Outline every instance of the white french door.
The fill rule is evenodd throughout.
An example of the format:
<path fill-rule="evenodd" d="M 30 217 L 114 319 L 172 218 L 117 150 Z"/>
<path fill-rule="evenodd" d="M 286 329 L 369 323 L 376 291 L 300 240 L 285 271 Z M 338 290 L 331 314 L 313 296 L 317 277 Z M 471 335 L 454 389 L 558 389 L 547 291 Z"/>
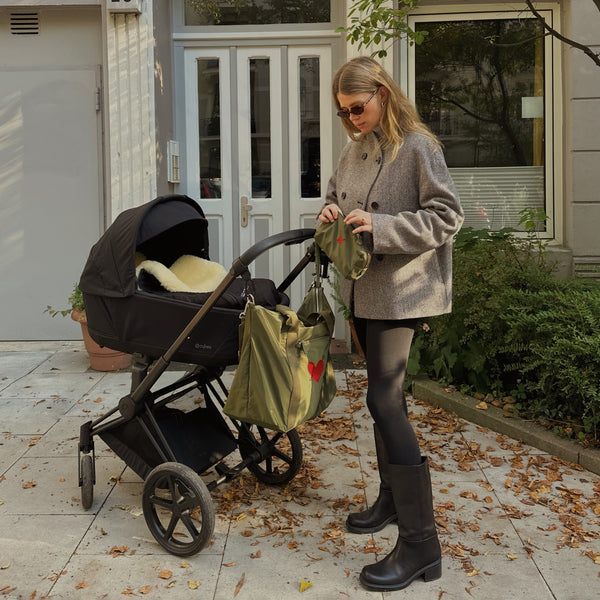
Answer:
<path fill-rule="evenodd" d="M 252 245 L 270 235 L 291 229 L 314 226 L 332 169 L 332 109 L 330 95 L 331 67 L 330 46 L 234 46 L 185 50 L 185 131 L 178 134 L 185 139 L 185 192 L 199 202 L 209 221 L 210 257 L 228 268 L 236 257 Z M 270 278 L 279 284 L 304 251 L 303 247 L 281 247 L 260 256 L 251 267 L 253 276 Z M 293 304 L 301 298 L 306 289 L 308 274 L 295 283 L 291 291 Z"/>

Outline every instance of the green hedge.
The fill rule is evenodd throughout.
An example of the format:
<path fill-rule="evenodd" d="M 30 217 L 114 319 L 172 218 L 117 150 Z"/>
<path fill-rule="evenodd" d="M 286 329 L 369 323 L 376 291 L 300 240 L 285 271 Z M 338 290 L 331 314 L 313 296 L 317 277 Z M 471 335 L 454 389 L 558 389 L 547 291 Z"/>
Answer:
<path fill-rule="evenodd" d="M 546 259 L 543 243 L 532 236 L 525 240 L 515 238 L 509 230 L 494 233 L 466 228 L 457 235 L 454 253 L 453 310 L 451 314 L 424 320 L 417 328 L 408 367 L 409 380 L 420 374 L 457 386 L 464 392 L 492 393 L 495 397 L 512 396 L 517 399 L 517 408 L 523 416 L 544 418 L 552 422 L 578 423 L 597 442 L 597 427 L 600 420 L 600 286 L 596 281 L 585 279 L 558 280 L 552 274 L 553 269 Z"/>

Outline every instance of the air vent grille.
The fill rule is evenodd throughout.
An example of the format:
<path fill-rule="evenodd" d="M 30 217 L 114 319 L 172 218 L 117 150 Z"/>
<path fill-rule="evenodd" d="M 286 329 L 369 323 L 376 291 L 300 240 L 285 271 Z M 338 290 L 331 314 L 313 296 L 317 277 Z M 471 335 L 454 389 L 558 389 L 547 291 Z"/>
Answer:
<path fill-rule="evenodd" d="M 39 14 L 36 12 L 19 12 L 19 13 L 10 13 L 10 33 L 13 35 L 39 35 L 40 31 Z"/>

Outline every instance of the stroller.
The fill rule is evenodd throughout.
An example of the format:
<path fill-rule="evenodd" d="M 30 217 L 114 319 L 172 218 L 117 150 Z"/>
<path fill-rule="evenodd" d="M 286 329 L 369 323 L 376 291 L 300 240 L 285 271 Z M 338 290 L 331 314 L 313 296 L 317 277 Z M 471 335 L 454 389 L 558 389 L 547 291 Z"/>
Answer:
<path fill-rule="evenodd" d="M 278 288 L 268 279 L 251 279 L 248 267 L 260 254 L 279 245 L 300 243 L 313 237 L 314 229 L 299 229 L 273 235 L 257 243 L 239 257 L 213 292 L 166 291 L 153 276 L 136 276 L 136 255 L 170 266 L 181 254 L 209 259 L 207 220 L 198 204 L 187 196 L 169 195 L 121 213 L 91 250 L 79 283 L 84 298 L 89 332 L 97 344 L 133 354 L 131 389 L 114 408 L 96 420 L 86 422 L 80 429 L 78 452 L 82 504 L 85 509 L 92 507 L 95 478 L 94 435 L 98 435 L 143 481 L 143 511 L 147 526 L 158 543 L 173 555 L 188 556 L 197 553 L 209 542 L 214 531 L 215 511 L 209 490 L 240 475 L 245 467 L 264 483 L 281 485 L 292 480 L 301 468 L 303 447 L 296 429 L 283 434 L 232 419 L 227 422 L 222 411 L 228 392 L 221 377 L 226 367 L 238 363 L 238 327 L 249 293 L 257 304 L 269 307 L 290 302 L 284 291 L 314 258 L 314 243 Z M 180 379 L 157 390 L 155 384 L 174 360 L 191 366 Z M 186 412 L 167 405 L 198 389 L 205 404 Z M 232 467 L 221 461 L 238 448 L 242 461 Z M 199 476 L 214 467 L 213 478 L 207 483 Z"/>

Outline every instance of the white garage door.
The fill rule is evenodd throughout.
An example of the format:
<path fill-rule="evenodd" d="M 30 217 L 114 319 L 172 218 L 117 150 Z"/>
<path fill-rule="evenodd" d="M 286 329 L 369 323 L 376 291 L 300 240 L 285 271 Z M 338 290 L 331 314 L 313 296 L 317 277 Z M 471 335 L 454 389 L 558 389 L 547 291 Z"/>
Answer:
<path fill-rule="evenodd" d="M 63 308 L 80 274 L 90 248 L 100 235 L 102 207 L 100 136 L 97 97 L 100 82 L 99 66 L 57 65 L 21 65 L 14 66 L 0 66 L 0 340 L 30 340 L 71 339 L 81 337 L 77 326 L 69 319 L 51 318 L 43 312 L 47 305 Z"/>

